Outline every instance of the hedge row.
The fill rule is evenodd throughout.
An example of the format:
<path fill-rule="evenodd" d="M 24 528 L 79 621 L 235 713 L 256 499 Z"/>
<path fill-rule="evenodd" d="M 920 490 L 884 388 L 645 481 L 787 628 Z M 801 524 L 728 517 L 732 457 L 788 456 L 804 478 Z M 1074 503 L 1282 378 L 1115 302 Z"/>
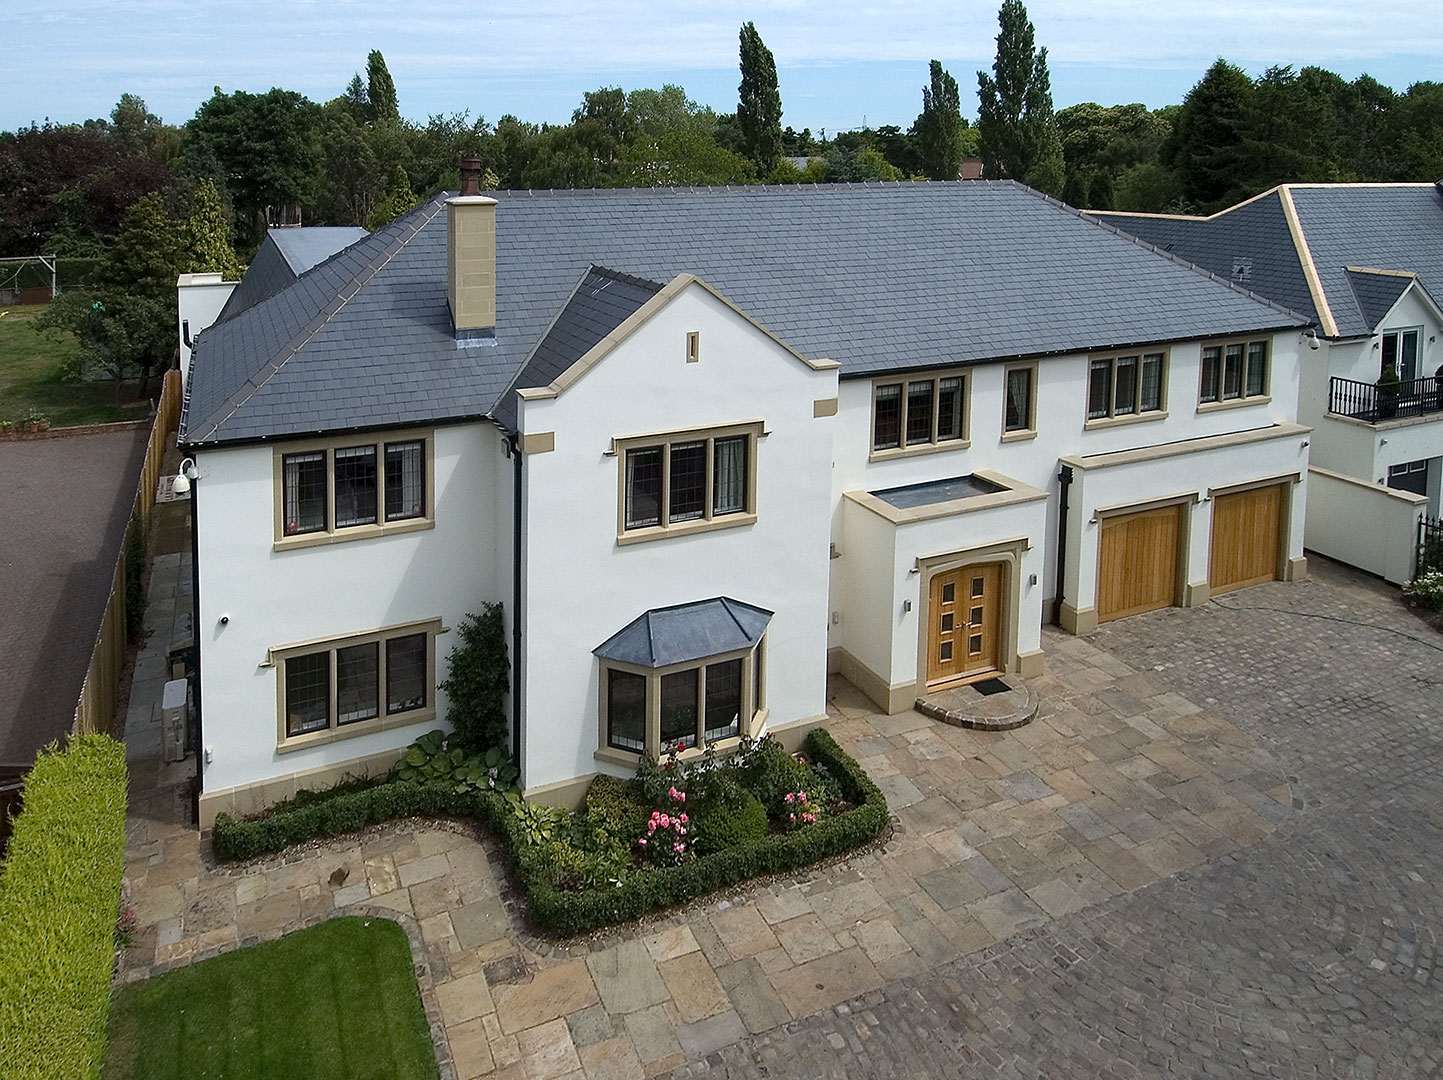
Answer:
<path fill-rule="evenodd" d="M 22 811 L 16 818 L 0 885 L 0 1059 L 6 1080 L 79 1080 L 99 1077 L 104 1054 L 121 880 L 123 876 L 127 779 L 124 746 L 102 735 L 73 737 L 62 752 L 53 746 L 40 754 L 26 781 Z"/>
<path fill-rule="evenodd" d="M 254 821 L 237 821 L 224 814 L 217 815 L 212 839 L 218 858 L 241 859 L 274 852 L 314 837 L 334 836 L 399 816 L 474 817 L 486 822 L 505 843 L 516 877 L 527 894 L 532 917 L 538 926 L 559 934 L 572 935 L 641 916 L 750 879 L 795 868 L 854 849 L 881 834 L 890 820 L 884 796 L 861 768 L 822 728 L 808 734 L 806 753 L 839 780 L 844 798 L 854 806 L 795 832 L 772 834 L 746 845 L 687 860 L 675 867 L 647 867 L 636 871 L 620 885 L 578 890 L 560 890 L 549 879 L 544 852 L 527 840 L 520 821 L 504 797 L 494 793 L 464 794 L 417 783 L 396 782 L 354 792 Z"/>

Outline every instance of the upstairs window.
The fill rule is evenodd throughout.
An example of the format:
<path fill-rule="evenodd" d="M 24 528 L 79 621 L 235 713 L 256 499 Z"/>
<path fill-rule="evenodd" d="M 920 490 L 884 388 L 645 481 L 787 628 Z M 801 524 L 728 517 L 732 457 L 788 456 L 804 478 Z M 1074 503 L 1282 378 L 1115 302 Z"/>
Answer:
<path fill-rule="evenodd" d="M 1199 401 L 1203 404 L 1244 401 L 1250 398 L 1266 397 L 1268 393 L 1269 357 L 1268 340 L 1261 339 L 1205 344 L 1202 348 Z"/>
<path fill-rule="evenodd" d="M 1036 434 L 1036 387 L 1037 367 L 1036 363 L 1027 363 L 1005 367 L 1003 422 L 1004 439 L 1029 437 Z"/>
<path fill-rule="evenodd" d="M 431 483 L 432 456 L 430 435 L 360 442 L 353 440 L 305 443 L 294 449 L 284 446 L 277 448 L 276 539 L 277 546 L 301 546 L 432 525 Z"/>
<path fill-rule="evenodd" d="M 928 448 L 962 447 L 967 443 L 967 374 L 958 373 L 919 377 L 903 381 L 879 381 L 873 385 L 874 400 L 872 450 L 874 454 Z"/>
<path fill-rule="evenodd" d="M 1133 353 L 1110 357 L 1091 359 L 1089 369 L 1087 420 L 1092 421 L 1163 412 L 1164 401 L 1165 355 L 1161 352 L 1148 353 Z"/>
<path fill-rule="evenodd" d="M 621 464 L 619 539 L 626 542 L 706 528 L 745 524 L 755 520 L 755 475 L 757 442 L 763 426 L 759 422 L 736 426 L 616 441 Z"/>

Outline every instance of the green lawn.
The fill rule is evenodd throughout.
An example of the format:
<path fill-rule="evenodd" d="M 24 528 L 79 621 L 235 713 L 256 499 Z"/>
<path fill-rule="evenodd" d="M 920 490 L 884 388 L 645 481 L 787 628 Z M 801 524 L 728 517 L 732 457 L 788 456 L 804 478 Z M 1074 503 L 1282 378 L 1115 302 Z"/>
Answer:
<path fill-rule="evenodd" d="M 389 919 L 340 918 L 117 990 L 111 1009 L 105 1080 L 176 1080 L 201 1077 L 218 1080 L 435 1080 L 438 1072 L 404 930 Z"/>
<path fill-rule="evenodd" d="M 54 427 L 143 419 L 149 415 L 149 400 L 137 400 L 138 383 L 125 383 L 118 401 L 114 382 L 66 382 L 59 377 L 64 364 L 75 356 L 76 346 L 72 336 L 56 331 L 37 332 L 33 323 L 45 309 L 41 307 L 0 308 L 0 420 L 19 421 L 32 409 L 46 417 Z M 158 395 L 160 387 L 153 382 L 152 393 Z"/>

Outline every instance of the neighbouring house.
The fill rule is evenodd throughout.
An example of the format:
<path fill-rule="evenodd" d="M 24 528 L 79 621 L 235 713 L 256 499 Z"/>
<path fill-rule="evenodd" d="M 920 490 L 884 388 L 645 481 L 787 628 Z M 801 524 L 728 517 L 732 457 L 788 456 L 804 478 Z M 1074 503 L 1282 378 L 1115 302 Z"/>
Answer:
<path fill-rule="evenodd" d="M 1313 471 L 1306 528 L 1307 547 L 1402 584 L 1413 577 L 1420 518 L 1439 518 L 1443 489 L 1443 351 L 1437 344 L 1443 312 L 1443 183 L 1367 184 L 1285 184 L 1209 217 L 1091 212 L 1096 218 L 1308 317 L 1315 330 L 1302 354 L 1299 420 L 1313 429 L 1310 457 Z M 1226 400 L 1230 389 L 1225 380 L 1218 399 Z M 1383 378 L 1390 367 L 1398 382 Z"/>
<path fill-rule="evenodd" d="M 1084 633 L 1101 622 L 1263 581 L 1302 577 L 1308 429 L 1296 422 L 1300 333 L 1308 319 L 1161 254 L 1011 181 L 644 190 L 478 192 L 470 169 L 463 195 L 437 198 L 339 251 L 249 307 L 239 303 L 197 339 L 180 443 L 194 458 L 202 744 L 201 822 L 391 763 L 447 712 L 441 682 L 458 623 L 486 602 L 503 603 L 512 655 L 512 732 L 527 797 L 574 804 L 594 773 L 629 774 L 641 757 L 685 743 L 687 755 L 769 730 L 790 741 L 825 718 L 827 672 L 841 672 L 887 712 L 905 710 L 930 689 L 998 673 L 1040 674 L 1044 619 Z M 1201 370 L 1220 353 L 1247 393 L 1217 401 L 1199 391 Z"/>

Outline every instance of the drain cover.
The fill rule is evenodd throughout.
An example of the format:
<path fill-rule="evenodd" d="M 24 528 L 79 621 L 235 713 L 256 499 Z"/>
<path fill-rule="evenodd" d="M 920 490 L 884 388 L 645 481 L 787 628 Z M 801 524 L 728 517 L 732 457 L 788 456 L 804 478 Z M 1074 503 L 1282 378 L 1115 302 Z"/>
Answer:
<path fill-rule="evenodd" d="M 985 696 L 1008 692 L 1011 688 L 999 678 L 992 678 L 971 684 L 971 688 Z"/>

